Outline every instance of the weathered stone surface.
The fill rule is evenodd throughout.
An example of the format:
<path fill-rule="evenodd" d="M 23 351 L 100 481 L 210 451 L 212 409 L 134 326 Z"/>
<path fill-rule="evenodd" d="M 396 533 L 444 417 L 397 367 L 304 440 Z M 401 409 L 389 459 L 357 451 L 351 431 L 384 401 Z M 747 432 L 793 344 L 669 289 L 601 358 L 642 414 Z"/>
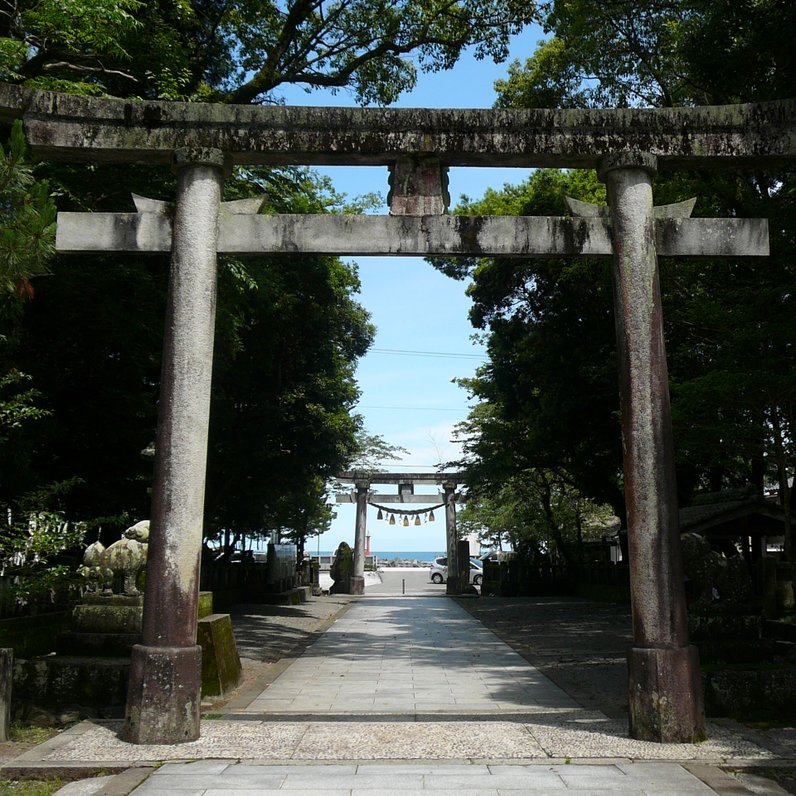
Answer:
<path fill-rule="evenodd" d="M 123 716 L 130 664 L 129 659 L 120 658 L 100 660 L 95 658 L 47 656 L 43 658 L 16 661 L 14 672 L 14 709 L 16 715 L 23 717 L 34 708 L 53 710 L 77 709 L 81 716 L 118 717 Z"/>
<path fill-rule="evenodd" d="M 730 716 L 742 719 L 759 713 L 773 711 L 782 716 L 791 715 L 796 708 L 796 666 L 783 666 L 779 668 L 764 666 L 759 668 L 710 670 L 704 675 L 706 708 L 709 715 Z"/>
<path fill-rule="evenodd" d="M 230 216 L 220 220 L 218 253 L 319 253 L 337 255 L 461 255 L 514 257 L 535 256 L 559 257 L 564 255 L 611 256 L 612 246 L 607 218 L 427 216 L 281 215 Z M 152 214 L 58 213 L 56 249 L 62 254 L 89 251 L 168 252 L 171 247 L 171 222 L 168 217 Z M 768 224 L 766 219 L 709 219 L 660 219 L 655 224 L 656 246 L 660 256 L 768 256 Z"/>
<path fill-rule="evenodd" d="M 133 634 L 140 634 L 142 629 L 143 606 L 135 606 L 115 605 L 110 603 L 105 605 L 89 604 L 79 604 L 73 609 L 72 627 L 75 632 L 85 632 Z"/>
<path fill-rule="evenodd" d="M 613 241 L 613 276 L 623 444 L 623 466 L 627 512 L 634 646 L 629 654 L 629 703 L 631 736 L 638 739 L 661 742 L 691 742 L 705 733 L 697 648 L 689 647 L 685 592 L 680 546 L 673 440 L 655 235 L 652 182 L 656 161 L 649 153 L 636 153 L 627 159 L 612 157 L 602 164 L 601 177 L 606 183 Z"/>
<path fill-rule="evenodd" d="M 656 649 L 633 647 L 628 654 L 630 736 L 637 739 L 665 743 L 692 743 L 704 739 L 705 733 L 702 684 L 697 651 L 693 645 L 677 649 Z"/>
<path fill-rule="evenodd" d="M 124 736 L 133 743 L 175 743 L 198 738 L 201 677 L 201 650 L 196 644 L 198 593 L 216 301 L 216 253 L 220 199 L 226 159 L 222 152 L 213 150 L 175 150 L 178 179 L 160 396 L 143 626 L 143 644 L 133 647 Z"/>
<path fill-rule="evenodd" d="M 200 719 L 201 665 L 202 656 L 200 647 L 156 647 L 137 645 L 133 649 L 124 724 L 121 737 L 130 742 L 144 744 L 172 744 L 195 740 L 199 737 Z"/>
<path fill-rule="evenodd" d="M 331 594 L 351 594 L 351 580 L 354 573 L 353 550 L 346 542 L 341 542 L 335 552 L 335 557 L 330 569 L 330 575 L 333 581 L 330 591 Z"/>
<path fill-rule="evenodd" d="M 198 617 L 200 620 L 205 617 L 209 616 L 214 613 L 213 606 L 213 593 L 210 591 L 199 591 L 198 613 Z"/>
<path fill-rule="evenodd" d="M 445 507 L 445 520 L 447 564 L 446 595 L 458 595 L 462 593 L 462 589 L 465 584 L 460 580 L 459 550 L 456 520 L 456 482 L 445 482 L 443 486 L 443 491 Z"/>
<path fill-rule="evenodd" d="M 222 695 L 237 686 L 240 681 L 242 669 L 233 633 L 231 618 L 229 614 L 213 614 L 199 620 L 197 627 L 197 641 L 202 649 L 202 696 Z"/>
<path fill-rule="evenodd" d="M 367 508 L 369 496 L 369 481 L 364 481 L 356 485 L 356 509 L 352 575 L 350 581 L 350 594 L 361 595 L 365 593 L 365 580 L 364 576 L 365 566 L 365 552 L 367 529 Z"/>
<path fill-rule="evenodd" d="M 137 582 L 140 574 L 145 570 L 147 557 L 149 530 L 149 520 L 144 520 L 126 529 L 122 538 L 108 547 L 101 555 L 102 564 L 112 572 L 114 576 L 122 581 L 121 587 L 123 595 L 136 596 L 140 594 Z"/>
<path fill-rule="evenodd" d="M 390 166 L 389 184 L 390 188 L 387 200 L 391 215 L 425 216 L 430 215 L 443 215 L 450 205 L 450 196 L 448 190 L 448 168 L 442 165 L 438 157 L 401 157 Z"/>
<path fill-rule="evenodd" d="M 594 167 L 602 156 L 618 150 L 648 152 L 658 157 L 660 168 L 684 166 L 721 168 L 781 163 L 796 157 L 796 100 L 787 100 L 761 104 L 685 108 L 540 110 L 453 109 L 266 107 L 124 100 L 72 96 L 0 84 L 0 122 L 23 117 L 30 147 L 39 157 L 75 160 L 109 160 L 168 164 L 176 147 L 215 147 L 229 154 L 236 163 L 386 165 L 404 155 L 438 155 L 444 165 L 477 165 L 535 167 Z"/>
<path fill-rule="evenodd" d="M 78 569 L 79 573 L 89 581 L 89 587 L 96 591 L 102 590 L 103 595 L 110 595 L 115 592 L 134 597 L 139 596 L 138 580 L 146 567 L 147 545 L 149 530 L 149 520 L 143 520 L 125 530 L 121 539 L 110 545 L 107 549 L 98 541 L 86 547 L 83 558 L 83 566 Z"/>
<path fill-rule="evenodd" d="M 665 205 L 657 205 L 653 207 L 653 214 L 656 219 L 681 218 L 690 218 L 696 202 L 696 197 L 681 202 Z M 598 217 L 610 218 L 610 211 L 607 205 L 598 205 L 584 202 L 565 195 L 565 202 L 573 216 L 593 218 Z"/>

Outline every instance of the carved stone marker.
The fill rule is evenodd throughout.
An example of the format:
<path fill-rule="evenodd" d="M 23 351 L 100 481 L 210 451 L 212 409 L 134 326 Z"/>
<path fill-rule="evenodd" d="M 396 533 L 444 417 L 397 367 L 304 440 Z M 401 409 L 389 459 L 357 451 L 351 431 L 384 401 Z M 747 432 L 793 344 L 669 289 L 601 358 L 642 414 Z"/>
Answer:
<path fill-rule="evenodd" d="M 341 542 L 335 552 L 333 564 L 331 564 L 330 573 L 333 583 L 330 589 L 330 594 L 352 594 L 351 580 L 354 566 L 352 548 L 345 542 Z"/>

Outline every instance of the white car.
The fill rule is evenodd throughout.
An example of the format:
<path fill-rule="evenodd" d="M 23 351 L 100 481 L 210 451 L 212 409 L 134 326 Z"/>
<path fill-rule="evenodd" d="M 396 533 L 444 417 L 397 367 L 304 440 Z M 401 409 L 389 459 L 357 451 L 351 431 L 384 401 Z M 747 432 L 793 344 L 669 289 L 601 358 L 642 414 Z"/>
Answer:
<path fill-rule="evenodd" d="M 440 556 L 435 558 L 431 566 L 430 573 L 431 581 L 436 584 L 443 584 L 447 579 L 447 556 Z M 470 581 L 473 585 L 480 586 L 483 578 L 483 569 L 479 563 L 470 559 Z"/>

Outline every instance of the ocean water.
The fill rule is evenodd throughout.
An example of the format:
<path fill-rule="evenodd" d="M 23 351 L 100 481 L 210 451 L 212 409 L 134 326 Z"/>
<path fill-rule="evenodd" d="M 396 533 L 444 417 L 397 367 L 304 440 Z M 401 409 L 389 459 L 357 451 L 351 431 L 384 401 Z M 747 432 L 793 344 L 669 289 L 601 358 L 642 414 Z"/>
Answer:
<path fill-rule="evenodd" d="M 408 560 L 414 560 L 431 563 L 437 556 L 446 555 L 445 550 L 437 551 L 382 551 L 371 549 L 371 553 L 376 556 L 381 560 L 389 560 L 397 558 Z"/>
<path fill-rule="evenodd" d="M 375 549 L 371 549 L 371 554 L 376 556 L 381 560 L 390 560 L 398 558 L 406 560 L 414 560 L 431 563 L 437 556 L 446 555 L 445 550 L 433 551 L 383 551 Z M 321 551 L 321 555 L 327 556 L 332 555 L 333 551 Z M 307 551 L 315 556 L 315 551 Z"/>

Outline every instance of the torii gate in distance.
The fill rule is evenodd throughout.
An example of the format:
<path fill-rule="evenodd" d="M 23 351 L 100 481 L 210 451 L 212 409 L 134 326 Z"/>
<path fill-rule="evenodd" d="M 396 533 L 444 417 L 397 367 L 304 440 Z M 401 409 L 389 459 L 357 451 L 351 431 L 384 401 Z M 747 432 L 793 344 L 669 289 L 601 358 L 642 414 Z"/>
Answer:
<path fill-rule="evenodd" d="M 351 581 L 351 594 L 364 594 L 365 541 L 367 532 L 367 507 L 371 499 L 389 505 L 415 504 L 445 506 L 446 549 L 448 561 L 447 594 L 458 595 L 469 580 L 469 561 L 460 563 L 458 552 L 458 538 L 456 522 L 456 487 L 464 482 L 464 478 L 460 473 L 452 472 L 426 473 L 396 473 L 369 471 L 348 471 L 339 474 L 335 479 L 341 483 L 352 483 L 356 490 L 352 493 L 336 495 L 336 503 L 356 503 L 354 546 L 354 569 Z M 420 484 L 441 486 L 443 491 L 439 496 L 441 503 L 435 504 L 434 495 L 414 493 L 414 486 Z M 397 492 L 384 494 L 371 492 L 372 484 L 397 484 Z M 463 571 L 466 579 L 462 581 Z"/>
<path fill-rule="evenodd" d="M 142 645 L 133 649 L 124 736 L 135 743 L 175 743 L 199 737 L 200 651 L 195 642 L 216 286 L 216 252 L 513 256 L 609 256 L 613 259 L 634 640 L 628 655 L 630 732 L 635 739 L 688 743 L 705 735 L 697 649 L 689 645 L 675 491 L 673 446 L 656 256 L 765 256 L 768 251 L 767 225 L 762 220 L 658 218 L 652 203 L 652 182 L 658 169 L 755 169 L 796 161 L 796 99 L 751 105 L 665 109 L 499 110 L 264 107 L 135 101 L 69 96 L 0 83 L 0 123 L 22 118 L 30 150 L 42 159 L 94 162 L 136 162 L 178 169 L 174 215 L 146 207 L 139 213 L 58 215 L 58 251 L 172 252 L 165 336 Z M 390 217 L 241 215 L 239 206 L 222 210 L 221 196 L 225 174 L 233 164 L 382 165 L 391 169 Z M 608 213 L 576 218 L 493 218 L 446 216 L 448 166 L 597 168 L 608 189 Z"/>

